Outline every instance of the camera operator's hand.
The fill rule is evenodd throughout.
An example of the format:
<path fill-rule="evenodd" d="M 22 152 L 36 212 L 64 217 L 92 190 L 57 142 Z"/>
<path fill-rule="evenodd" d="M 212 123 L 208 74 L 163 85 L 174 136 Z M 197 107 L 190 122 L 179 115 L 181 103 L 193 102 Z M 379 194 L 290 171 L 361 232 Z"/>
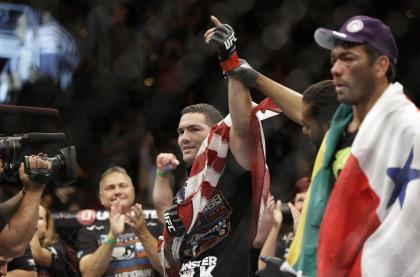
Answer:
<path fill-rule="evenodd" d="M 168 172 L 177 168 L 177 167 L 180 163 L 177 159 L 174 154 L 170 153 L 160 153 L 156 158 L 156 165 L 157 169 L 164 172 Z"/>
<path fill-rule="evenodd" d="M 280 200 L 277 200 L 275 204 L 270 207 L 270 211 L 272 216 L 273 221 L 273 225 L 279 228 L 281 227 L 283 219 L 283 215 L 281 211 L 281 204 L 282 204 Z"/>
<path fill-rule="evenodd" d="M 297 208 L 292 203 L 288 203 L 288 205 L 292 214 L 293 220 L 293 224 L 294 230 L 296 233 L 297 227 L 298 225 L 300 220 L 301 214 Z"/>
<path fill-rule="evenodd" d="M 25 172 L 24 163 L 21 163 L 19 170 L 19 176 L 22 183 L 27 191 L 42 191 L 45 185 L 46 184 L 41 184 L 34 181 L 30 179 L 28 175 Z M 36 156 L 33 155 L 28 158 L 29 164 L 29 169 L 51 169 L 52 165 L 50 161 L 44 160 L 40 155 Z"/>
<path fill-rule="evenodd" d="M 236 52 L 236 43 L 237 39 L 234 31 L 232 27 L 227 24 L 222 24 L 215 16 L 210 16 L 212 21 L 216 27 L 214 27 L 206 31 L 204 35 L 206 44 L 212 43 L 216 44 L 218 48 L 219 58 L 221 62 L 221 66 L 224 72 L 228 72 L 241 65 Z"/>
<path fill-rule="evenodd" d="M 122 214 L 122 208 L 119 202 L 119 200 L 114 200 L 116 201 L 112 202 L 109 216 L 110 228 L 108 235 L 111 239 L 115 239 L 120 235 L 122 234 L 124 230 L 125 220 L 125 215 Z"/>

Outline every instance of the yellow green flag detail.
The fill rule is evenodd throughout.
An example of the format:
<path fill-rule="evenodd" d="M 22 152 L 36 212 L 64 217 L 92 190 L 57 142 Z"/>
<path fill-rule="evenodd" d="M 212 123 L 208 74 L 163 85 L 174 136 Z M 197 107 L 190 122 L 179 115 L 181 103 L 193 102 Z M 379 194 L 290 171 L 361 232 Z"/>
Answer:
<path fill-rule="evenodd" d="M 295 271 L 301 275 L 315 277 L 317 269 L 316 262 L 319 230 L 329 196 L 332 190 L 334 178 L 331 166 L 338 143 L 342 133 L 352 118 L 351 106 L 341 104 L 337 110 L 333 118 L 330 129 L 325 136 L 317 155 L 312 174 L 311 183 L 306 200 L 305 201 L 297 231 L 287 257 L 287 263 Z"/>

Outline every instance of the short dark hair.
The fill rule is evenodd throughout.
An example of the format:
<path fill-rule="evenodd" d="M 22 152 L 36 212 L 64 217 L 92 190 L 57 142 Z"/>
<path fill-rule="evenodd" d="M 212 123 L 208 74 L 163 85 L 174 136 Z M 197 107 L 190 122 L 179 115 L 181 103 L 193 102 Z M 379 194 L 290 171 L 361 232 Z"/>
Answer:
<path fill-rule="evenodd" d="M 363 44 L 364 46 L 365 52 L 366 52 L 370 62 L 373 63 L 379 56 L 386 55 L 382 53 L 377 49 L 369 44 Z M 390 60 L 390 64 L 388 69 L 386 73 L 386 76 L 388 80 L 388 82 L 392 82 L 395 80 L 396 70 L 395 64 Z"/>
<path fill-rule="evenodd" d="M 181 117 L 182 116 L 188 113 L 200 113 L 204 115 L 206 120 L 206 122 L 209 126 L 213 126 L 214 125 L 223 119 L 223 117 L 220 111 L 213 106 L 208 104 L 202 103 L 198 103 L 200 104 L 196 104 L 188 106 L 182 109 L 181 113 Z"/>
<path fill-rule="evenodd" d="M 336 46 L 340 46 L 344 48 L 351 48 L 358 45 L 363 45 L 366 53 L 368 57 L 370 63 L 373 63 L 379 56 L 386 55 L 376 48 L 369 44 L 365 43 L 360 44 L 360 43 L 349 42 L 341 40 L 336 40 L 335 43 Z M 392 61 L 390 58 L 390 64 L 388 69 L 386 73 L 387 80 L 391 83 L 395 80 L 396 72 L 396 66 Z"/>
<path fill-rule="evenodd" d="M 310 105 L 310 114 L 313 119 L 322 124 L 330 122 L 332 118 L 335 111 L 340 103 L 338 102 L 334 84 L 332 80 L 325 80 L 314 84 L 308 87 L 303 93 L 303 102 Z"/>

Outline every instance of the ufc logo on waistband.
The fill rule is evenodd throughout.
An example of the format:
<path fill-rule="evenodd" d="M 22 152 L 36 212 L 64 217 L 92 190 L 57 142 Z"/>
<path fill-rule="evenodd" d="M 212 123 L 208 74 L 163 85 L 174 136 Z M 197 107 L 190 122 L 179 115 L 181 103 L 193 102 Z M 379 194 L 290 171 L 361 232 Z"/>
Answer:
<path fill-rule="evenodd" d="M 235 42 L 237 40 L 234 33 L 232 33 L 230 37 L 225 41 L 224 40 L 224 44 L 227 50 L 228 49 L 231 47 L 232 47 L 234 41 Z"/>

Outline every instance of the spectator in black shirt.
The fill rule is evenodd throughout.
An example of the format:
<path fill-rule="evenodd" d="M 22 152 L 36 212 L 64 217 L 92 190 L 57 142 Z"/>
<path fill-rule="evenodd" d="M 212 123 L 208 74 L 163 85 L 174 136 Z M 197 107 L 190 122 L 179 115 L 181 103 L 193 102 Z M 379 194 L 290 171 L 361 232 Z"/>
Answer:
<path fill-rule="evenodd" d="M 66 277 L 68 276 L 66 266 L 68 263 L 68 258 L 65 249 L 66 246 L 61 241 L 59 236 L 56 232 L 54 222 L 49 211 L 41 205 L 39 207 L 39 212 L 37 230 L 30 243 L 30 245 L 38 273 L 38 276 L 57 276 Z"/>
<path fill-rule="evenodd" d="M 123 168 L 116 166 L 110 168 L 103 173 L 99 183 L 99 197 L 102 204 L 109 212 L 109 221 L 97 221 L 90 225 L 80 229 L 78 234 L 77 245 L 80 270 L 84 276 L 154 276 L 154 269 L 161 272 L 159 261 L 157 254 L 157 240 L 153 235 L 154 232 L 148 229 L 147 223 L 143 216 L 142 206 L 134 201 L 135 196 L 133 183 L 130 177 Z M 161 233 L 161 227 L 158 232 Z"/>

